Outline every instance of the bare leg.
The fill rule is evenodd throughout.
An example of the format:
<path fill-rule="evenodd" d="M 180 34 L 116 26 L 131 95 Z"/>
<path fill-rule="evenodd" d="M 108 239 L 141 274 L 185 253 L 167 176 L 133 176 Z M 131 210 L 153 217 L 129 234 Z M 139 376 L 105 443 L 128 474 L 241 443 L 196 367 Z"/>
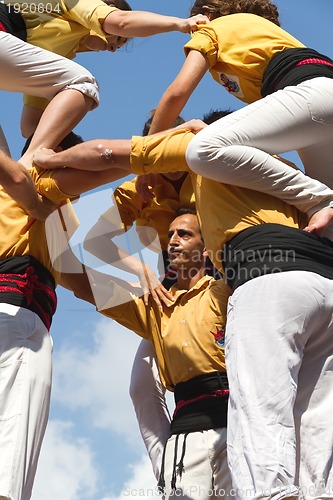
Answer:
<path fill-rule="evenodd" d="M 95 104 L 94 100 L 78 91 L 73 89 L 67 89 L 57 94 L 51 101 L 43 113 L 28 149 L 25 154 L 21 157 L 20 162 L 28 168 L 32 165 L 33 155 L 36 150 L 43 147 L 48 148 L 55 148 L 59 143 L 80 121 L 85 115 Z"/>
<path fill-rule="evenodd" d="M 22 110 L 20 123 L 21 133 L 23 137 L 27 139 L 34 134 L 43 113 L 44 109 L 35 108 L 25 104 Z"/>

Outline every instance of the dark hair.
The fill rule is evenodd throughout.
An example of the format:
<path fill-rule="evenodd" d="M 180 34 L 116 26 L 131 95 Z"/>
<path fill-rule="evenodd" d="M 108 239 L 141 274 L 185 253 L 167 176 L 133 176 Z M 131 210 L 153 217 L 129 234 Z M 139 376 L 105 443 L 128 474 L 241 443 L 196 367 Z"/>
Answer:
<path fill-rule="evenodd" d="M 197 216 L 197 211 L 195 209 L 191 208 L 184 207 L 179 209 L 178 209 L 175 215 L 175 218 L 188 214 Z"/>
<path fill-rule="evenodd" d="M 208 125 L 218 120 L 219 119 L 224 117 L 232 113 L 233 112 L 229 109 L 227 110 L 211 110 L 203 116 L 202 121 L 206 123 Z"/>
<path fill-rule="evenodd" d="M 132 10 L 131 6 L 128 4 L 126 0 L 103 0 L 104 2 L 105 3 L 110 6 L 113 6 L 121 10 L 130 11 Z"/>
<path fill-rule="evenodd" d="M 213 14 L 217 17 L 219 17 L 237 13 L 249 13 L 257 15 L 270 21 L 279 26 L 280 26 L 278 8 L 271 0 L 196 0 L 193 5 L 190 14 L 192 16 L 199 14 L 203 14 L 207 15 L 209 13 Z"/>
<path fill-rule="evenodd" d="M 59 144 L 58 146 L 62 148 L 64 150 L 68 149 L 73 146 L 80 143 L 84 142 L 83 138 L 73 132 L 70 132 Z M 33 136 L 32 134 L 26 141 L 21 153 L 21 157 L 26 152 L 29 146 Z"/>
<path fill-rule="evenodd" d="M 155 111 L 155 109 L 153 109 L 150 113 L 151 115 L 149 119 L 145 122 L 144 127 L 142 133 L 143 136 L 147 136 L 149 132 L 151 126 Z M 184 123 L 185 123 L 185 120 L 180 116 L 178 116 L 173 125 L 173 127 L 175 127 Z"/>
<path fill-rule="evenodd" d="M 197 212 L 196 209 L 184 207 L 183 207 L 179 209 L 178 209 L 176 213 L 174 218 L 180 217 L 186 215 L 192 215 L 197 216 Z M 199 222 L 199 220 L 198 219 L 198 224 L 199 232 L 201 236 L 202 241 L 203 239 L 203 238 Z"/>

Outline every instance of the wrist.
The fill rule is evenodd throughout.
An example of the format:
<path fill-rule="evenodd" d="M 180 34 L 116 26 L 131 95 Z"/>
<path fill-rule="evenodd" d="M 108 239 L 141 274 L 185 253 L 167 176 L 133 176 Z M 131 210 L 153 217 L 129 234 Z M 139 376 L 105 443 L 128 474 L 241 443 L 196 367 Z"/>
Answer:
<path fill-rule="evenodd" d="M 30 216 L 31 215 L 38 209 L 41 199 L 41 196 L 36 192 L 30 199 L 25 201 L 22 205 L 26 212 L 28 212 Z"/>
<path fill-rule="evenodd" d="M 333 209 L 333 200 L 329 198 L 329 199 L 324 200 L 312 207 L 306 212 L 308 218 L 312 217 L 314 214 L 322 210 L 327 209 Z"/>
<path fill-rule="evenodd" d="M 187 19 L 178 18 L 178 31 L 183 33 L 187 33 L 189 32 L 189 28 Z"/>

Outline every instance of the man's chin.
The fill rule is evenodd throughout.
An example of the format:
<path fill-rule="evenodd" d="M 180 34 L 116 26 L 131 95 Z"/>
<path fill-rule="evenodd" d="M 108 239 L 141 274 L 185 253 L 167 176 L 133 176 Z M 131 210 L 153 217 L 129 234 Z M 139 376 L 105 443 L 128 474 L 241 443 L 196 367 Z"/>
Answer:
<path fill-rule="evenodd" d="M 184 255 L 179 255 L 179 256 L 169 259 L 169 263 L 170 267 L 175 268 L 173 269 L 178 269 L 187 265 L 189 261 Z"/>

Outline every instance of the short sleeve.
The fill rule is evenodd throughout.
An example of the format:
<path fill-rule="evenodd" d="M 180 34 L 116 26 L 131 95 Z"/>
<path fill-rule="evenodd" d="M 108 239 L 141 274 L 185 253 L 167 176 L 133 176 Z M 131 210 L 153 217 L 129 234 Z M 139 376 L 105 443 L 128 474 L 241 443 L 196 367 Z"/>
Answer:
<path fill-rule="evenodd" d="M 107 16 L 112 12 L 119 9 L 107 5 L 101 0 L 66 0 L 65 3 L 68 10 L 68 13 L 74 21 L 99 35 L 104 36 L 106 34 L 102 28 L 102 25 Z"/>
<path fill-rule="evenodd" d="M 186 57 L 190 50 L 194 50 L 198 51 L 207 57 L 210 67 L 212 67 L 216 65 L 218 58 L 218 42 L 217 37 L 214 30 L 210 28 L 201 26 L 199 30 L 195 31 L 191 34 L 191 40 L 184 46 L 184 50 Z"/>

